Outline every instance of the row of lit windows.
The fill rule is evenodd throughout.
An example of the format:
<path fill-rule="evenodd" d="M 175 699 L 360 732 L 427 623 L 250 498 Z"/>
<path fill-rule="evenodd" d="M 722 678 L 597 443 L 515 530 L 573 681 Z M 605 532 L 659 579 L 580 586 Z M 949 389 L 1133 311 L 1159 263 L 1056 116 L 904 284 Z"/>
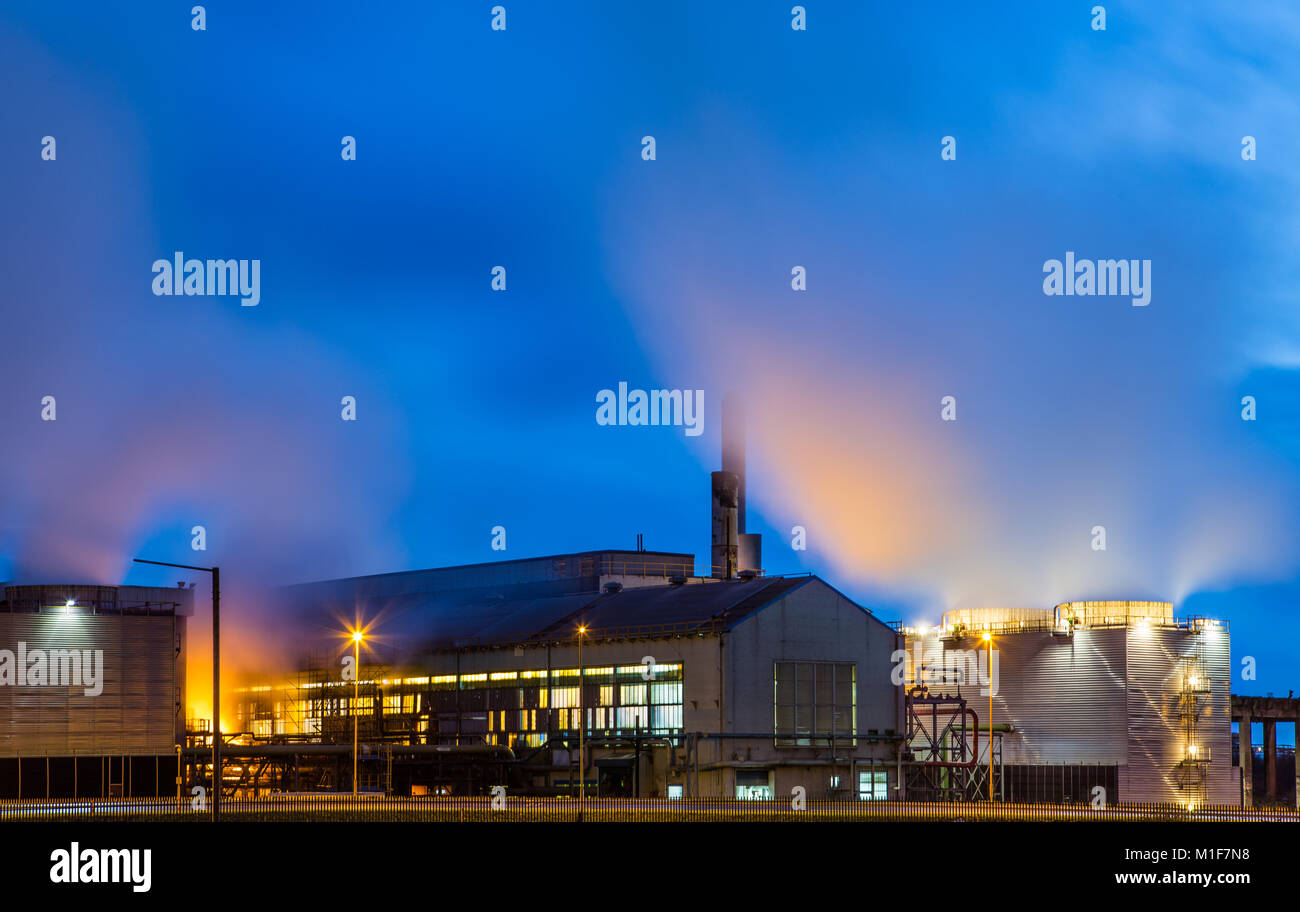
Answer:
<path fill-rule="evenodd" d="M 607 707 L 586 707 L 587 728 L 594 730 L 632 730 L 675 731 L 683 728 L 683 712 L 681 704 L 674 704 Z M 502 710 L 465 715 L 465 721 L 470 722 L 476 719 L 486 723 L 487 732 L 511 732 L 518 733 L 535 732 L 546 729 L 547 718 L 544 712 L 539 724 L 538 710 Z M 551 721 L 558 730 L 575 730 L 579 727 L 582 711 L 575 707 L 552 710 Z M 256 720 L 251 728 L 255 735 L 266 736 L 272 733 L 272 720 Z M 321 720 L 317 717 L 308 717 L 304 722 L 304 733 L 320 733 Z M 419 719 L 417 723 L 417 731 L 428 730 L 428 719 Z M 283 733 L 283 720 L 275 720 L 276 733 Z M 370 713 L 364 710 L 357 717 L 366 717 Z"/>
<path fill-rule="evenodd" d="M 650 729 L 657 731 L 680 730 L 683 724 L 683 712 L 680 704 L 603 707 L 586 707 L 587 728 L 616 730 Z M 545 728 L 545 715 L 539 727 L 537 710 L 500 710 L 486 713 L 489 731 L 509 731 L 518 732 L 535 731 Z M 552 710 L 552 720 L 558 729 L 575 729 L 579 727 L 582 711 L 576 707 Z"/>
<path fill-rule="evenodd" d="M 588 691 L 587 703 L 605 707 L 637 705 L 669 705 L 682 703 L 682 686 L 681 680 L 638 684 L 599 684 L 595 692 Z M 578 686 L 560 687 L 519 688 L 520 703 L 524 701 L 525 692 L 529 690 L 535 693 L 538 708 L 569 709 L 579 706 Z M 364 716 L 373 715 L 375 699 L 372 695 L 340 695 L 310 702 L 324 703 L 330 713 L 354 714 Z M 418 693 L 382 694 L 380 701 L 384 715 L 413 714 L 421 711 L 421 702 Z M 281 718 L 285 715 L 283 705 L 277 701 L 272 718 Z M 259 705 L 250 706 L 250 717 L 261 716 L 266 712 Z M 237 717 L 242 723 L 244 706 L 240 705 L 236 710 Z M 309 701 L 290 701 L 291 708 Z"/>
<path fill-rule="evenodd" d="M 509 671 L 457 675 L 453 674 L 422 677 L 359 681 L 361 686 L 438 685 L 475 684 L 485 682 L 496 684 L 520 680 L 545 680 L 549 674 L 546 669 L 537 670 Z M 682 668 L 680 663 L 667 664 L 591 667 L 582 667 L 582 677 L 635 676 L 644 680 L 657 678 L 680 679 Z M 354 682 L 348 681 L 304 683 L 303 688 L 313 688 L 353 686 Z M 578 677 L 578 668 L 550 669 L 550 678 Z M 246 688 L 245 692 L 269 691 L 269 687 Z"/>
<path fill-rule="evenodd" d="M 304 734 L 321 734 L 323 717 L 392 717 L 459 712 L 462 719 L 478 731 L 515 737 L 525 737 L 530 743 L 547 730 L 575 730 L 580 727 L 578 668 L 551 670 L 550 680 L 566 682 L 566 687 L 548 682 L 546 670 L 482 673 L 385 680 L 383 685 L 425 685 L 418 690 L 359 694 L 350 686 L 339 685 L 310 699 L 275 701 L 273 714 L 270 701 L 257 697 L 235 706 L 241 729 L 247 712 L 249 730 L 259 737 L 285 733 L 287 721 Z M 646 680 L 647 665 L 583 667 L 587 730 L 681 731 L 683 724 L 683 687 L 681 664 L 654 665 L 654 677 Z M 430 701 L 428 690 L 462 690 L 463 696 L 456 698 L 457 708 Z M 421 732 L 429 730 L 429 718 L 416 718 L 411 723 Z M 498 689 L 503 686 L 517 690 L 517 700 Z"/>

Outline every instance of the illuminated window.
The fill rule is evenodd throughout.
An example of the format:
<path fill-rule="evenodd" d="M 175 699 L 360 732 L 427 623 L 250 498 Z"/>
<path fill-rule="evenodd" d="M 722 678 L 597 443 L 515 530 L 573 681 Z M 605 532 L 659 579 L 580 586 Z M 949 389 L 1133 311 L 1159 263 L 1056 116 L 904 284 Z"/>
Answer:
<path fill-rule="evenodd" d="M 642 728 L 648 727 L 648 712 L 646 706 L 630 706 L 628 707 L 619 707 L 617 711 L 617 728 L 621 729 Z"/>
<path fill-rule="evenodd" d="M 888 800 L 888 783 L 886 771 L 859 770 L 859 800 Z"/>
<path fill-rule="evenodd" d="M 682 700 L 682 682 L 667 682 L 665 683 L 655 683 L 651 685 L 651 702 L 658 704 L 668 704 L 675 703 L 680 704 Z"/>
<path fill-rule="evenodd" d="M 651 707 L 651 728 L 657 731 L 682 728 L 683 723 L 682 706 L 678 705 L 656 705 Z"/>
<path fill-rule="evenodd" d="M 808 746 L 828 744 L 834 738 L 852 739 L 856 732 L 856 707 L 855 664 L 849 663 L 777 662 L 775 666 L 775 732 L 779 746 Z"/>
<path fill-rule="evenodd" d="M 743 770 L 736 770 L 736 798 L 743 800 L 768 800 L 773 798 L 773 791 L 769 771 Z"/>

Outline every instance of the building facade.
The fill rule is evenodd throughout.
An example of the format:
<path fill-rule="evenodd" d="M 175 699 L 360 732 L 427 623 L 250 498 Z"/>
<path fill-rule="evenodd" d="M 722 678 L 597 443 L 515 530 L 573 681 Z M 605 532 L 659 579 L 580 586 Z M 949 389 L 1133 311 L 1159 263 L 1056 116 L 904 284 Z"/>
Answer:
<path fill-rule="evenodd" d="M 801 787 L 808 796 L 856 794 L 871 798 L 897 797 L 902 691 L 890 681 L 891 657 L 901 642 L 899 633 L 816 577 L 717 579 L 676 575 L 648 584 L 650 569 L 631 567 L 632 559 L 619 561 L 617 581 L 594 579 L 600 589 L 560 596 L 506 599 L 489 590 L 470 597 L 462 586 L 447 600 L 428 593 L 417 612 L 432 642 L 422 656 L 405 652 L 393 665 L 363 657 L 359 682 L 351 683 L 340 673 L 351 646 L 341 635 L 333 655 L 293 683 L 252 685 L 241 691 L 236 716 L 254 736 L 304 736 L 337 743 L 349 740 L 355 723 L 360 740 L 388 744 L 398 758 L 397 789 L 453 789 L 454 781 L 438 781 L 437 765 L 412 753 L 402 773 L 403 745 L 488 746 L 511 752 L 516 788 L 540 794 L 562 793 L 585 781 L 590 792 L 647 796 L 775 797 Z M 402 597 L 397 579 L 385 581 L 384 605 Z M 375 618 L 383 606 L 361 601 L 362 615 Z M 331 596 L 359 604 L 334 583 Z"/>
<path fill-rule="evenodd" d="M 193 596 L 187 589 L 63 585 L 7 586 L 0 590 L 0 795 L 11 797 L 146 795 L 175 790 L 176 746 L 184 743 L 185 671 L 185 627 Z"/>

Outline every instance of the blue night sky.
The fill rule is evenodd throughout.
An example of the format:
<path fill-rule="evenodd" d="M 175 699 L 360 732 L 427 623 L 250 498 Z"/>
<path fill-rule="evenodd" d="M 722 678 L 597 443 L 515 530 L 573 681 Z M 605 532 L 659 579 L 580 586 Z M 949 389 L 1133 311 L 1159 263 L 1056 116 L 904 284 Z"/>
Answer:
<path fill-rule="evenodd" d="M 743 387 L 751 409 L 749 512 L 770 572 L 813 570 L 887 619 L 934 622 L 946 607 L 1048 607 L 1067 598 L 1156 598 L 1230 621 L 1234 658 L 1255 657 L 1259 679 L 1232 683 L 1243 694 L 1300 689 L 1291 619 L 1300 598 L 1300 320 L 1296 302 L 1300 168 L 1300 14 L 1292 4 L 1109 3 L 1106 32 L 1090 29 L 1090 3 L 808 4 L 808 31 L 790 30 L 790 2 L 601 4 L 507 1 L 508 30 L 489 29 L 491 3 L 207 4 L 207 31 L 190 30 L 189 2 L 64 5 L 10 0 L 0 15 L 0 215 L 4 354 L 0 354 L 0 580 L 173 584 L 177 575 L 130 568 L 131 556 L 219 564 L 245 617 L 275 615 L 256 587 L 275 583 L 618 546 L 708 553 L 708 471 L 717 468 L 721 394 Z M 618 385 L 705 390 L 705 431 L 596 425 L 595 393 Z M 1152 301 L 1043 295 L 1043 262 L 1069 251 L 1083 258 L 1151 259 Z M 261 259 L 261 298 L 153 296 L 151 264 L 178 251 L 192 257 Z M 490 527 L 507 527 L 507 553 L 490 551 Z M 192 525 L 207 527 L 207 553 L 189 550 Z M 939 421 L 940 398 L 957 398 L 958 421 Z M 358 421 L 339 420 L 344 395 L 357 397 Z M 791 526 L 808 529 L 808 551 L 790 549 Z M 509 270 L 505 293 L 489 288 L 494 265 Z M 792 266 L 807 268 L 807 292 L 790 289 Z M 357 161 L 340 159 L 342 136 L 356 136 Z M 45 395 L 57 398 L 57 421 L 39 420 Z M 57 138 L 57 160 L 41 161 L 43 136 Z M 943 136 L 956 137 L 957 160 L 940 160 Z M 642 136 L 656 137 L 657 160 L 641 160 Z M 1257 138 L 1258 160 L 1241 159 L 1244 135 Z M 1107 527 L 1107 551 L 1090 548 L 1096 524 Z M 1246 395 L 1257 398 L 1258 420 L 1240 420 Z"/>

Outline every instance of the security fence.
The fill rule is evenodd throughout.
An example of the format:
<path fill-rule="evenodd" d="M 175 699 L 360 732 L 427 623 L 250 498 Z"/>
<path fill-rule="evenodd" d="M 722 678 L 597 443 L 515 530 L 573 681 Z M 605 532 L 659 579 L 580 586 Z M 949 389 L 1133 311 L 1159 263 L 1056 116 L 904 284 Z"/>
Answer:
<path fill-rule="evenodd" d="M 808 798 L 745 800 L 715 798 L 659 799 L 549 797 L 511 797 L 504 794 L 460 797 L 409 797 L 308 793 L 222 799 L 219 813 L 222 821 L 516 822 L 785 822 L 932 821 L 940 822 L 1175 821 L 1190 822 L 1235 821 L 1300 822 L 1300 809 L 1250 809 L 1228 806 L 1185 807 L 1163 804 L 1135 804 L 1096 808 L 1084 805 L 1034 804 L 991 802 L 925 802 Z M 0 822 L 75 820 L 134 821 L 211 821 L 211 810 L 203 798 L 187 796 L 183 799 L 61 799 L 0 802 Z"/>

